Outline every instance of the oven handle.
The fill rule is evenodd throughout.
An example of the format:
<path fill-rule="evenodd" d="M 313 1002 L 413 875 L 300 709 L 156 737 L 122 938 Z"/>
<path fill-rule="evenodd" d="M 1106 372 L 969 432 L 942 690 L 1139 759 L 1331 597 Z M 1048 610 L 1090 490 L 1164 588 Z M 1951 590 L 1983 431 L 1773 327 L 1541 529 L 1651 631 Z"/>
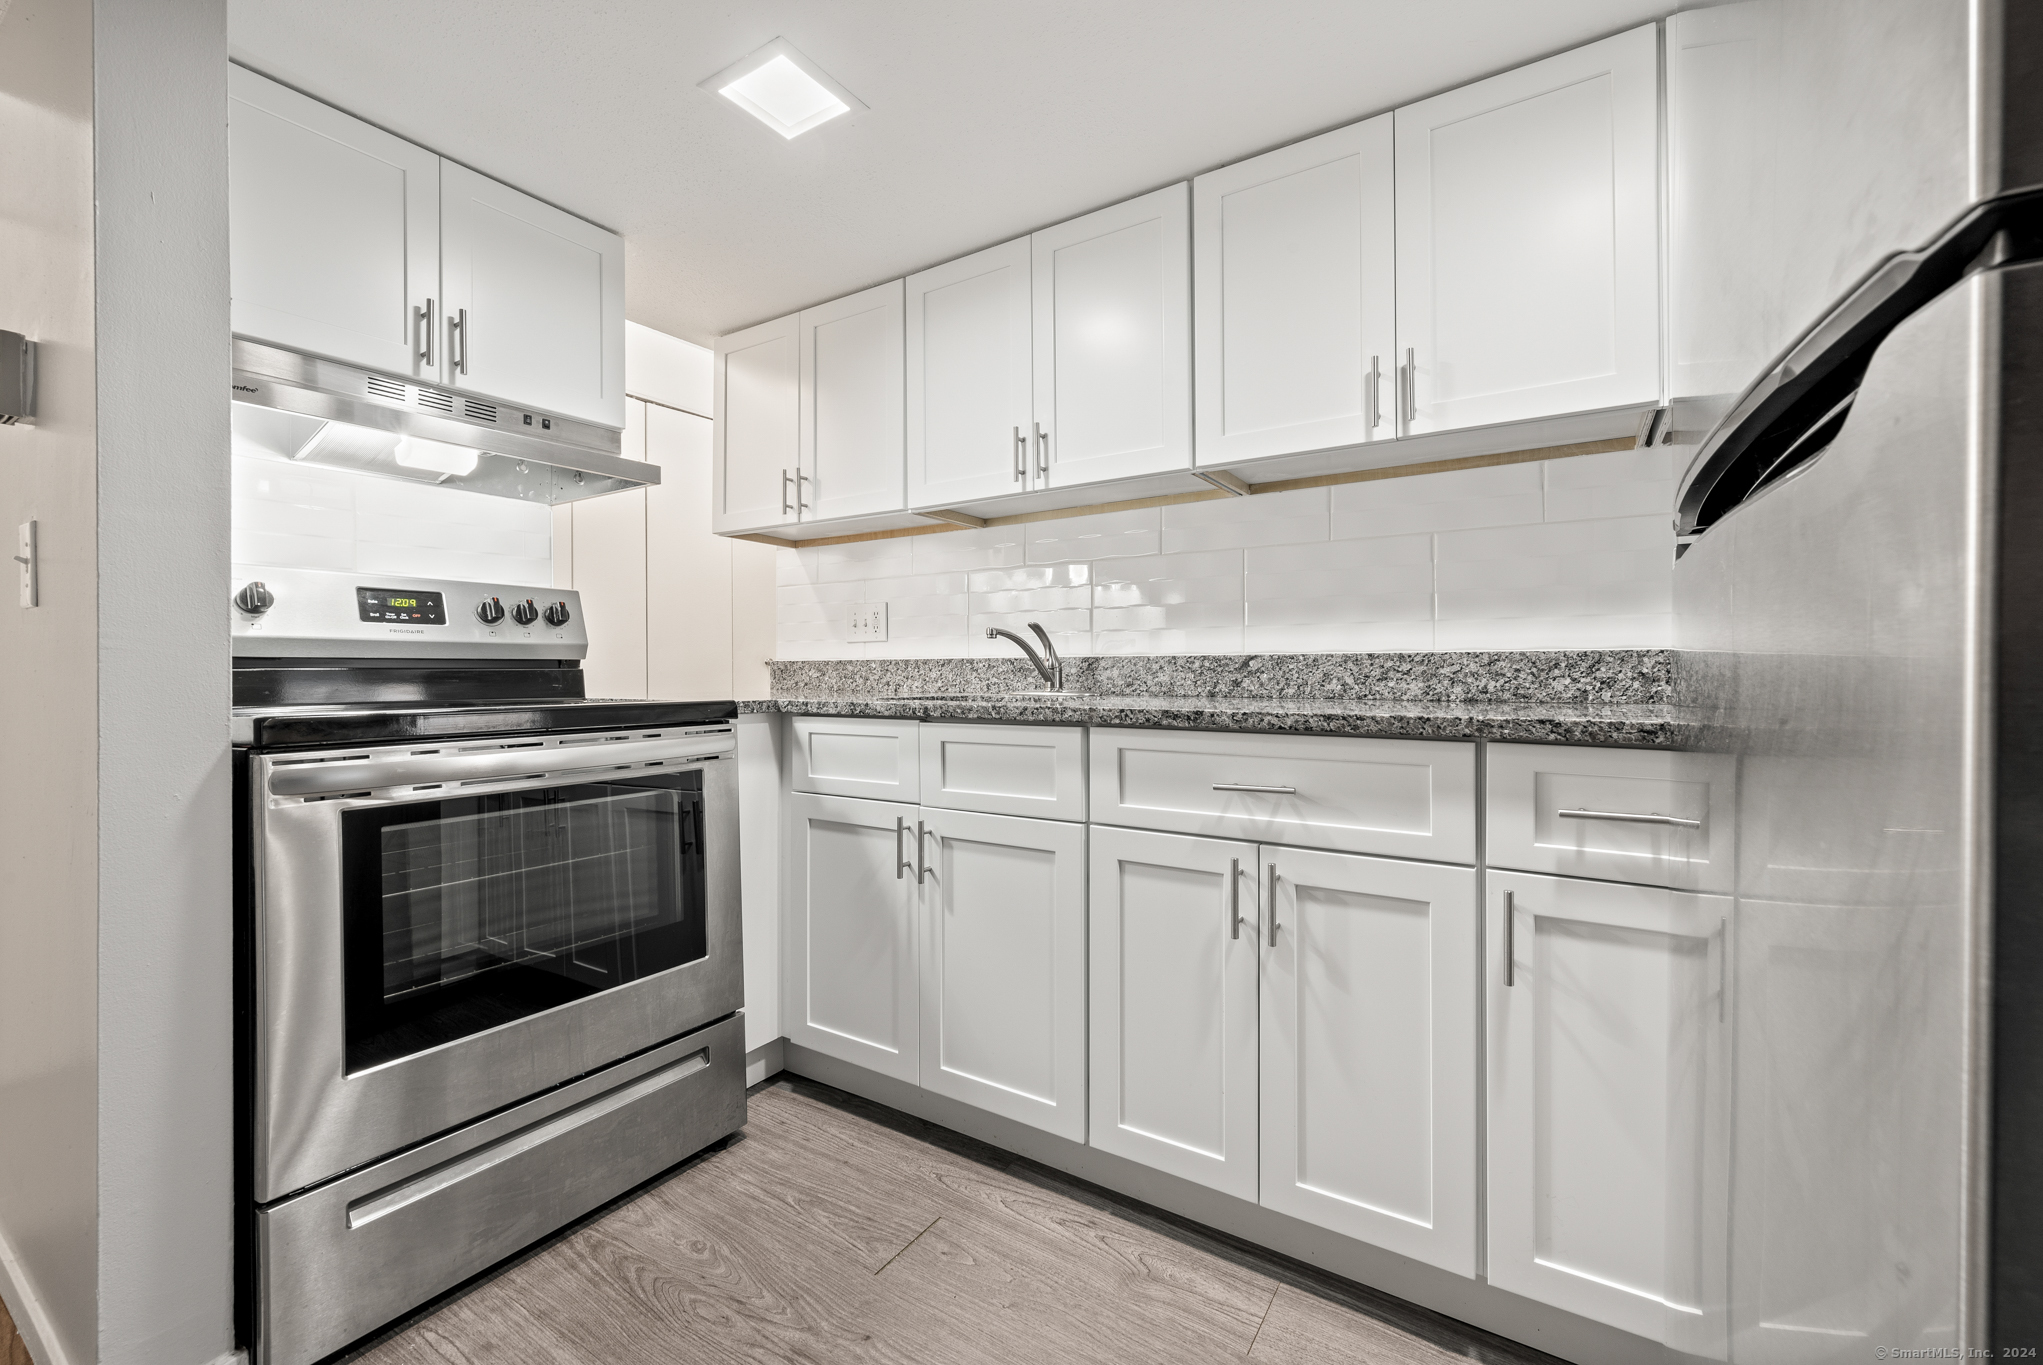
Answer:
<path fill-rule="evenodd" d="M 330 795 L 387 788 L 611 771 L 621 767 L 707 758 L 736 751 L 736 738 L 732 732 L 671 740 L 572 744 L 414 757 L 397 753 L 388 757 L 311 763 L 273 768 L 269 778 L 269 792 L 281 796 Z"/>

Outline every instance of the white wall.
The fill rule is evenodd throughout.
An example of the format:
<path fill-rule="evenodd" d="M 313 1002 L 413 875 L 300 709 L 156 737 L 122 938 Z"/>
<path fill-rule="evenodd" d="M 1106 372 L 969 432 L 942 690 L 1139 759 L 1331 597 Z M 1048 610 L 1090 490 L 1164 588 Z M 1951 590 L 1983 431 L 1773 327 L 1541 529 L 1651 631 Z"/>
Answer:
<path fill-rule="evenodd" d="M 10 547 L 19 522 L 38 520 L 43 555 L 41 608 L 19 608 L 13 564 L 0 580 L 0 890 L 0 1293 L 39 1365 L 92 1360 L 97 1317 L 96 1228 L 97 829 L 98 707 L 93 289 L 92 15 L 90 7 L 65 0 L 13 0 L 0 14 L 0 282 L 0 327 L 23 332 L 41 344 L 37 424 L 0 427 L 0 531 Z"/>
<path fill-rule="evenodd" d="M 1012 652 L 1010 643 L 983 639 L 985 628 L 1041 620 L 1063 654 L 1225 653 L 1666 647 L 1672 644 L 1673 452 L 1651 448 L 810 549 L 777 551 L 777 658 L 952 657 Z M 890 639 L 883 643 L 846 643 L 846 619 L 853 603 L 888 602 Z"/>
<path fill-rule="evenodd" d="M 229 280 L 227 250 L 226 40 L 224 0 L 95 0 L 93 7 L 96 205 L 98 729 L 98 1320 L 95 1358 L 102 1365 L 202 1365 L 231 1350 L 232 1085 L 230 659 L 224 612 L 229 590 Z"/>

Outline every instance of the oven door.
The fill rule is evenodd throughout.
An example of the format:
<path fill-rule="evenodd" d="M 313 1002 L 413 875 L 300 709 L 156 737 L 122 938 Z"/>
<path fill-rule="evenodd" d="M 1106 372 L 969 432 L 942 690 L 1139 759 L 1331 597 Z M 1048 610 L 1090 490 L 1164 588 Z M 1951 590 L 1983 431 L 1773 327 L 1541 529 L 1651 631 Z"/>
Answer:
<path fill-rule="evenodd" d="M 728 727 L 258 756 L 252 773 L 257 867 L 255 1199 L 266 1203 L 563 1083 L 733 1012 L 742 1006 L 734 737 Z"/>

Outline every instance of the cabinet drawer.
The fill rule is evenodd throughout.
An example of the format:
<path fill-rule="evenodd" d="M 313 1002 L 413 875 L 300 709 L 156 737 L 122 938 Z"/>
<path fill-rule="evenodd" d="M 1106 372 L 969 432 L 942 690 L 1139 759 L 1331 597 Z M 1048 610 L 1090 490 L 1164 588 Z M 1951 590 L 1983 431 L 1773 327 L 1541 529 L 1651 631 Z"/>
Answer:
<path fill-rule="evenodd" d="M 1487 861 L 1490 866 L 1701 890 L 1730 890 L 1732 864 L 1734 761 L 1728 756 L 1559 746 L 1491 744 L 1487 770 Z"/>
<path fill-rule="evenodd" d="M 1090 761 L 1091 817 L 1095 822 L 1446 862 L 1473 863 L 1475 850 L 1474 746 L 1468 743 L 1094 729 Z"/>
<path fill-rule="evenodd" d="M 926 806 L 1082 822 L 1085 816 L 1083 731 L 1076 727 L 997 725 L 924 724 L 920 734 L 921 801 Z"/>
<path fill-rule="evenodd" d="M 792 786 L 797 791 L 905 802 L 918 802 L 920 789 L 918 743 L 919 721 L 829 717 L 795 717 L 792 722 Z"/>

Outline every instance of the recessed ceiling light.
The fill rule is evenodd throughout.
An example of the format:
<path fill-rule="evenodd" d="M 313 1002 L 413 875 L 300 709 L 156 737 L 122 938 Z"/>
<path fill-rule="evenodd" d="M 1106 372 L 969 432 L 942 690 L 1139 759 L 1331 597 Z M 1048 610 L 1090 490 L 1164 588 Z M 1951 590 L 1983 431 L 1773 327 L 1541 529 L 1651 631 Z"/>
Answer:
<path fill-rule="evenodd" d="M 788 139 L 850 111 L 867 107 L 782 38 L 778 38 L 702 82 L 700 88 L 723 95 Z"/>

